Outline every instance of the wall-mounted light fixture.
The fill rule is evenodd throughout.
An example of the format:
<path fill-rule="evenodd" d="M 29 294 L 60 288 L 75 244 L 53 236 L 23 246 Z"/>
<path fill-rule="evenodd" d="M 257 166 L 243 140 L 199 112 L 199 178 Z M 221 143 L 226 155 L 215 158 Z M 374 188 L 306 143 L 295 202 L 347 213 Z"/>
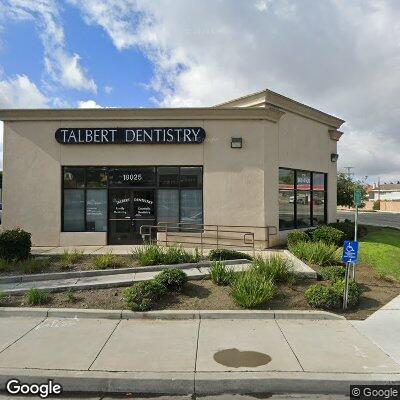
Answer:
<path fill-rule="evenodd" d="M 339 157 L 339 155 L 335 153 L 331 153 L 331 162 L 337 162 Z"/>
<path fill-rule="evenodd" d="M 243 142 L 243 141 L 241 137 L 232 137 L 231 140 L 231 148 L 242 148 Z"/>

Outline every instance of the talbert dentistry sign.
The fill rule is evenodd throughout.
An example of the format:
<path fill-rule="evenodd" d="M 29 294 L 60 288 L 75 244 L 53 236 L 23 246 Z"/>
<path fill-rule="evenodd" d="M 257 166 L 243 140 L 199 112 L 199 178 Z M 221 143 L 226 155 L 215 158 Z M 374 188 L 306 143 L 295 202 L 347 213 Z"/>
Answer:
<path fill-rule="evenodd" d="M 61 128 L 56 131 L 55 136 L 58 143 L 65 144 L 198 144 L 203 142 L 206 135 L 204 129 L 200 127 L 158 128 L 159 127 L 151 128 Z"/>

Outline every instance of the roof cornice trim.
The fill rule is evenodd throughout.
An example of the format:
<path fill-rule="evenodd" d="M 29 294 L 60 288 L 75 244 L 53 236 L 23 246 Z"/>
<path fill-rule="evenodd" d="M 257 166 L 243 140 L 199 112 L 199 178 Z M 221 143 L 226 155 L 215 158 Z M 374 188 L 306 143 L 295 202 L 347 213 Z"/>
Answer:
<path fill-rule="evenodd" d="M 94 109 L 6 109 L 0 110 L 0 120 L 7 121 L 40 121 L 83 120 L 179 120 L 222 120 L 226 119 L 231 120 L 268 120 L 276 123 L 284 113 L 284 111 L 260 108 L 234 108 L 185 108 L 133 109 L 110 108 Z"/>

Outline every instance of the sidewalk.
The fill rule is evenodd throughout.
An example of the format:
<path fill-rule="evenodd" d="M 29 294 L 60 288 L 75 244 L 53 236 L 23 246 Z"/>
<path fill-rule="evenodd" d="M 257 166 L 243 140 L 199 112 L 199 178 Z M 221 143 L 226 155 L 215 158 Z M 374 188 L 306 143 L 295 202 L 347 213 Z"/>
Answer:
<path fill-rule="evenodd" d="M 300 319 L 302 314 L 279 312 L 272 313 L 276 319 L 264 313 L 240 312 L 199 313 L 189 318 L 184 313 L 172 320 L 142 318 L 134 319 L 57 318 L 0 316 L 0 387 L 11 377 L 18 377 L 24 382 L 36 382 L 51 378 L 63 385 L 65 391 L 157 393 L 181 394 L 240 393 L 336 393 L 349 394 L 349 383 L 400 383 L 400 367 L 377 346 L 360 333 L 347 320 L 322 320 Z"/>
<path fill-rule="evenodd" d="M 353 326 L 355 326 L 357 330 L 370 339 L 394 359 L 398 363 L 400 364 L 400 296 L 398 296 L 378 310 L 364 321 L 353 321 Z"/>

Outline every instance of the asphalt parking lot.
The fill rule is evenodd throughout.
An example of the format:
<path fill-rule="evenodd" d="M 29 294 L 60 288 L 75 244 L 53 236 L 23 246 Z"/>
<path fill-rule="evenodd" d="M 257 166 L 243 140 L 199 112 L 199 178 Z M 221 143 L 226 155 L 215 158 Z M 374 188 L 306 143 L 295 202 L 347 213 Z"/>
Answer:
<path fill-rule="evenodd" d="M 369 225 L 392 227 L 400 229 L 400 213 L 375 212 L 359 212 L 359 223 Z M 341 220 L 348 219 L 354 221 L 354 211 L 337 211 L 337 218 Z"/>

